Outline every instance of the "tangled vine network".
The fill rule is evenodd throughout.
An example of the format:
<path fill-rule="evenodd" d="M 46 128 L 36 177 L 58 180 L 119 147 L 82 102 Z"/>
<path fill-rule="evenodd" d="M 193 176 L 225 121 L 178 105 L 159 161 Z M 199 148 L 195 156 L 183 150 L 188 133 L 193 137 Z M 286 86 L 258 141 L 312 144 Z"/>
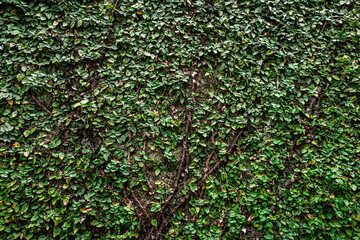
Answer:
<path fill-rule="evenodd" d="M 355 0 L 213 0 L 0 0 L 0 239 L 239 239 L 360 239 L 360 47 L 360 2 Z"/>

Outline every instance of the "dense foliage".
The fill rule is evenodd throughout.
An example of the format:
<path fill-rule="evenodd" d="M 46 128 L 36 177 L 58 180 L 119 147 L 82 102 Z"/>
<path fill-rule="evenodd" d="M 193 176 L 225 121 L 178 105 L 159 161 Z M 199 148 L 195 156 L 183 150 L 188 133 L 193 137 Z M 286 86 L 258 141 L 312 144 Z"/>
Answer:
<path fill-rule="evenodd" d="M 360 73 L 359 69 L 360 3 L 355 0 L 225 0 L 182 0 L 178 1 L 116 0 L 0 0 L 0 239 L 312 239 L 360 239 Z"/>

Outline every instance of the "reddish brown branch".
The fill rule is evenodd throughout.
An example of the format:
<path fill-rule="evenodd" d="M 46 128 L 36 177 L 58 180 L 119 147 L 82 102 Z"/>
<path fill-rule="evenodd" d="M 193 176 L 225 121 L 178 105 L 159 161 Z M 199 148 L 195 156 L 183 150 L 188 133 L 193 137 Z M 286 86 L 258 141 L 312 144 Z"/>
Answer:
<path fill-rule="evenodd" d="M 161 234 L 163 230 L 163 229 L 166 225 L 166 223 L 170 222 L 173 217 L 174 214 L 181 205 L 188 199 L 190 195 L 186 196 L 188 197 L 183 197 L 180 201 L 180 203 L 171 210 L 168 216 L 162 223 L 158 231 L 157 230 L 156 238 L 157 236 L 157 240 L 158 238 Z"/>
<path fill-rule="evenodd" d="M 42 104 L 32 95 L 31 96 L 37 104 L 38 105 L 44 110 L 50 114 L 52 116 L 54 116 L 52 112 L 51 112 Z"/>
<path fill-rule="evenodd" d="M 145 164 L 143 164 L 142 168 L 144 171 L 144 176 L 146 180 L 147 184 L 149 187 L 152 193 L 153 191 L 154 193 L 153 188 L 153 187 L 150 182 L 147 176 L 145 176 L 146 173 Z M 146 140 L 144 140 L 143 145 L 143 151 L 145 154 L 146 146 Z"/>
<path fill-rule="evenodd" d="M 191 114 L 188 114 L 187 117 L 187 121 L 185 129 L 185 135 L 183 139 L 183 146 L 182 157 L 180 161 L 180 163 L 177 174 L 173 189 L 173 193 L 168 196 L 165 200 L 163 205 L 161 209 L 161 212 L 167 207 L 169 202 L 172 198 L 173 197 L 176 190 L 177 190 L 180 177 L 182 171 L 183 165 L 185 161 L 188 161 L 187 156 L 188 158 L 187 151 L 187 140 L 190 122 L 191 122 Z"/>
<path fill-rule="evenodd" d="M 186 152 L 186 158 L 185 173 L 183 184 L 184 184 L 184 188 L 186 187 L 186 183 L 187 175 L 189 167 L 189 155 L 187 151 Z M 191 114 L 188 114 L 188 121 L 190 127 L 192 124 Z M 189 129 L 187 129 L 187 134 L 188 136 Z M 186 144 L 186 148 L 187 150 L 187 146 Z M 187 140 L 186 143 L 187 145 Z"/>
<path fill-rule="evenodd" d="M 211 168 L 211 170 L 205 173 L 197 185 L 200 188 L 202 184 L 210 174 L 216 170 L 220 165 L 222 161 L 220 160 L 218 160 L 215 165 Z M 231 153 L 232 150 L 241 134 L 242 134 L 242 131 L 240 131 L 237 135 L 234 140 L 230 146 L 227 150 L 228 154 Z M 217 155 L 214 156 L 217 157 Z"/>
<path fill-rule="evenodd" d="M 242 133 L 242 131 L 240 131 L 235 138 L 231 145 L 228 149 L 227 152 L 230 153 L 237 142 L 238 139 Z"/>
<path fill-rule="evenodd" d="M 151 219 L 148 213 L 145 208 L 144 208 L 140 202 L 137 198 L 132 189 L 131 192 L 133 198 L 142 211 L 149 220 L 150 222 L 151 220 Z"/>
<path fill-rule="evenodd" d="M 185 130 L 185 135 L 183 139 L 183 148 L 182 157 L 179 168 L 178 169 L 177 175 L 174 186 L 174 192 L 177 189 L 180 176 L 182 171 L 182 167 L 186 157 L 187 145 L 187 137 L 190 123 L 191 117 L 192 116 L 188 115 L 187 120 L 187 122 Z"/>
<path fill-rule="evenodd" d="M 206 173 L 209 169 L 209 166 L 210 160 L 214 154 L 215 152 L 215 148 L 211 153 L 207 159 L 205 164 L 205 168 L 204 170 Z"/>

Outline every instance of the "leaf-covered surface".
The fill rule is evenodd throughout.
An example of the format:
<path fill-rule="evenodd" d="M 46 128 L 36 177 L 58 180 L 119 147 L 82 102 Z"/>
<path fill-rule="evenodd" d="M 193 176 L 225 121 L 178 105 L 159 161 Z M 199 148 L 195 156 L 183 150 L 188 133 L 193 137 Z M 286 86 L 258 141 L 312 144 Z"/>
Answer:
<path fill-rule="evenodd" d="M 357 0 L 307 1 L 283 0 L 216 1 L 194 0 L 170 1 L 149 1 L 1 0 L 0 8 L 0 238 L 5 239 L 308 239 L 360 239 L 360 75 L 359 66 L 360 6 Z"/>

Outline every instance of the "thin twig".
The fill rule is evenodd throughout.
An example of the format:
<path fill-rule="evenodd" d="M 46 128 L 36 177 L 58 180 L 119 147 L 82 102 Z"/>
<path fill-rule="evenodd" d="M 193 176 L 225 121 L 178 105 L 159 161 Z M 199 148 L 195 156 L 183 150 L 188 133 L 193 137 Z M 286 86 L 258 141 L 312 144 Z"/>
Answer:
<path fill-rule="evenodd" d="M 54 117 L 53 113 L 51 112 L 42 104 L 32 95 L 31 96 L 37 104 L 52 116 Z"/>
<path fill-rule="evenodd" d="M 180 177 L 182 170 L 183 164 L 185 160 L 187 155 L 186 150 L 187 152 L 187 137 L 189 128 L 190 120 L 191 122 L 191 117 L 189 114 L 188 117 L 185 129 L 185 135 L 183 139 L 183 146 L 182 157 L 180 161 L 180 163 L 177 174 L 176 179 L 174 184 L 173 193 L 168 196 L 165 200 L 163 205 L 160 211 L 161 213 L 168 205 L 169 201 L 173 198 L 174 194 L 177 189 Z"/>
<path fill-rule="evenodd" d="M 205 167 L 205 171 L 206 173 L 209 169 L 209 163 L 211 158 L 214 154 L 215 153 L 215 149 L 214 149 L 209 156 L 206 161 Z"/>
<path fill-rule="evenodd" d="M 178 185 L 179 180 L 182 169 L 182 166 L 186 157 L 187 145 L 187 138 L 191 116 L 188 115 L 187 122 L 185 130 L 185 135 L 183 141 L 183 150 L 182 157 L 178 171 L 176 179 L 174 186 L 175 191 Z"/>
<path fill-rule="evenodd" d="M 147 218 L 151 221 L 151 219 L 148 213 L 145 208 L 144 208 L 140 202 L 137 198 L 132 189 L 131 192 L 132 196 L 140 208 Z"/>
<path fill-rule="evenodd" d="M 327 22 L 325 22 L 321 31 L 322 33 L 324 31 L 325 27 L 327 24 Z"/>
<path fill-rule="evenodd" d="M 206 172 L 201 179 L 197 185 L 200 189 L 200 187 L 204 181 L 205 181 L 208 176 L 218 168 L 222 161 L 220 160 L 217 161 L 217 162 L 210 171 Z M 235 144 L 237 141 L 239 137 L 242 133 L 244 131 L 240 131 L 235 138 L 233 142 L 227 150 L 228 153 L 230 153 L 235 145 Z M 217 158 L 217 155 L 214 156 Z"/>

